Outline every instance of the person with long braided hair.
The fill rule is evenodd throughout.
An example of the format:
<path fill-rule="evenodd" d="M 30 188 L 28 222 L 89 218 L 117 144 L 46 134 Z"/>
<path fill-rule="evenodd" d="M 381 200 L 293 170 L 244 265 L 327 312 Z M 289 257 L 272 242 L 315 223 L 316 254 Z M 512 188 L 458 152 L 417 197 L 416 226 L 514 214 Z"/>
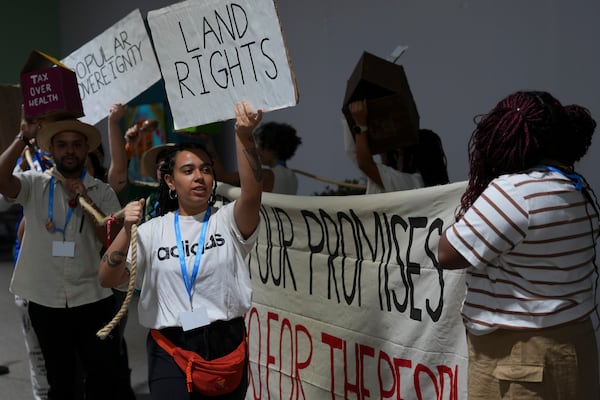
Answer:
<path fill-rule="evenodd" d="M 139 323 L 150 330 L 147 340 L 148 380 L 152 399 L 244 399 L 247 388 L 247 364 L 246 333 L 243 315 L 250 309 L 252 289 L 245 259 L 256 242 L 258 235 L 262 189 L 261 164 L 252 134 L 262 117 L 262 110 L 254 112 L 247 102 L 236 104 L 236 151 L 241 187 L 240 195 L 236 200 L 218 208 L 214 206 L 217 180 L 210 154 L 203 145 L 191 143 L 178 144 L 171 147 L 161 168 L 162 177 L 158 191 L 157 216 L 142 224 L 136 232 L 136 286 L 141 290 L 138 306 Z M 132 225 L 140 223 L 143 216 L 144 199 L 126 205 L 124 226 L 106 252 L 100 264 L 99 282 L 106 287 L 118 287 L 129 281 L 129 268 L 134 260 L 130 246 L 132 239 Z M 183 370 L 168 350 L 169 342 L 173 345 L 195 353 L 193 357 L 201 357 L 209 361 L 235 354 L 237 362 L 227 367 L 236 372 L 237 379 L 217 381 L 223 391 L 215 398 L 195 375 L 188 376 L 189 366 Z M 217 367 L 212 365 L 206 368 L 212 372 Z"/>
<path fill-rule="evenodd" d="M 466 293 L 461 312 L 466 327 L 469 353 L 468 384 L 468 399 L 600 399 L 598 356 L 591 316 L 595 309 L 595 281 L 598 277 L 595 249 L 599 232 L 598 202 L 586 181 L 574 171 L 574 163 L 587 152 L 596 123 L 567 110 L 549 92 L 521 91 L 507 96 L 478 121 L 469 143 L 470 177 L 457 214 L 457 221 L 443 233 L 438 246 L 438 257 L 441 267 L 448 269 L 467 268 Z"/>

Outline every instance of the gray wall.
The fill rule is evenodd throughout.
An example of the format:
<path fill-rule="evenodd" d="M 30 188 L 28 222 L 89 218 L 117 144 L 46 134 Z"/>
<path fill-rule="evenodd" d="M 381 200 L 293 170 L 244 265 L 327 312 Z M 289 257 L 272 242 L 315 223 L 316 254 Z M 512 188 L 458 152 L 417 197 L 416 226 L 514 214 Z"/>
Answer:
<path fill-rule="evenodd" d="M 25 1 L 6 1 L 2 3 L 0 14 L 0 48 L 3 56 L 0 65 L 0 84 L 18 84 L 21 70 L 32 50 L 39 50 L 58 58 L 59 54 L 59 32 L 58 23 L 59 13 L 58 0 L 29 0 Z"/>
<path fill-rule="evenodd" d="M 600 79 L 600 57 L 597 41 L 600 36 L 600 2 L 593 0 L 317 0 L 279 0 L 278 5 L 281 22 L 298 83 L 300 102 L 296 107 L 267 114 L 265 119 L 289 122 L 297 128 L 304 142 L 289 165 L 331 179 L 342 180 L 360 177 L 360 172 L 347 158 L 343 150 L 340 110 L 347 79 L 364 49 L 385 58 L 400 44 L 410 47 L 399 61 L 404 65 L 421 117 L 421 126 L 435 130 L 442 138 L 448 158 L 451 181 L 468 179 L 467 142 L 473 129 L 472 116 L 487 112 L 501 97 L 520 89 L 548 90 L 565 104 L 578 103 L 589 108 L 600 121 Z M 96 2 L 76 0 L 60 0 L 60 20 L 61 58 L 96 36 L 135 8 L 140 8 L 144 17 L 149 10 L 163 7 L 173 2 L 154 0 L 132 0 L 117 2 Z M 600 191 L 600 174 L 594 168 L 594 160 L 600 149 L 597 139 L 579 169 Z M 300 195 L 322 191 L 327 184 L 300 177 Z"/>

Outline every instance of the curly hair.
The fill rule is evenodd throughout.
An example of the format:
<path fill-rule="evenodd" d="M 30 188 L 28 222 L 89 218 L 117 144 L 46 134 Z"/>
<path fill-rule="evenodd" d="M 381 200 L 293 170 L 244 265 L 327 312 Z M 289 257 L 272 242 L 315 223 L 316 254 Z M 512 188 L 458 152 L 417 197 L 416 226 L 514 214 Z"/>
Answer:
<path fill-rule="evenodd" d="M 469 141 L 469 162 L 470 166 L 468 187 L 462 196 L 457 218 L 460 218 L 479 196 L 493 179 L 501 175 L 522 171 L 533 167 L 545 158 L 555 158 L 564 144 L 564 133 L 568 127 L 567 115 L 560 102 L 547 92 L 539 91 L 519 91 L 504 98 L 486 115 L 476 121 L 476 127 Z"/>
<path fill-rule="evenodd" d="M 161 176 L 163 177 L 160 181 L 157 193 L 157 199 L 158 203 L 156 209 L 156 215 L 161 216 L 178 208 L 178 199 L 170 194 L 170 190 L 163 176 L 173 174 L 177 154 L 182 151 L 187 150 L 193 151 L 195 150 L 199 150 L 205 153 L 209 160 L 211 166 L 215 164 L 210 154 L 204 145 L 192 142 L 186 142 L 174 146 L 168 149 L 164 159 L 165 161 L 160 167 Z M 209 201 L 209 206 L 212 206 L 216 200 L 217 177 L 213 167 L 213 184 Z"/>
<path fill-rule="evenodd" d="M 298 147 L 302 142 L 301 138 L 297 136 L 295 128 L 286 123 L 273 122 L 269 122 L 263 124 L 256 129 L 254 135 L 258 143 L 258 145 L 264 149 L 272 151 L 276 155 L 279 160 L 286 161 L 293 157 Z"/>
<path fill-rule="evenodd" d="M 591 145 L 593 135 L 597 125 L 595 120 L 593 119 L 589 110 L 579 105 L 573 104 L 564 107 L 569 119 L 570 125 L 570 133 L 569 140 L 565 141 L 562 148 L 561 161 L 569 165 L 578 161 L 584 156 Z"/>

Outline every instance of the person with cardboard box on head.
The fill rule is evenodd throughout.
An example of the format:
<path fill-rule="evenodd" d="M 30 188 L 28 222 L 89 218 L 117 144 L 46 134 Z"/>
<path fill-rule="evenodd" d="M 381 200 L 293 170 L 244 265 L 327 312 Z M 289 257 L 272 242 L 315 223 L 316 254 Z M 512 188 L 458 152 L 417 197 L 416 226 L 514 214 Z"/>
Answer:
<path fill-rule="evenodd" d="M 11 292 L 29 301 L 28 312 L 40 344 L 45 361 L 49 386 L 48 399 L 74 399 L 83 372 L 86 399 L 120 399 L 116 386 L 107 382 L 117 382 L 119 378 L 119 334 L 102 341 L 95 332 L 113 317 L 116 301 L 111 291 L 100 286 L 97 275 L 101 248 L 106 238 L 106 228 L 95 225 L 93 217 L 78 204 L 79 195 L 107 215 L 120 209 L 119 201 L 110 186 L 86 174 L 84 166 L 87 153 L 102 141 L 97 128 L 74 119 L 30 121 L 22 117 L 20 132 L 12 143 L 0 156 L 0 192 L 6 199 L 22 204 L 27 224 L 10 288 Z M 34 136 L 40 148 L 50 152 L 55 162 L 50 174 L 31 171 L 13 174 L 13 168 L 20 154 Z M 76 371 L 79 365 L 83 371 Z"/>
<path fill-rule="evenodd" d="M 449 183 L 445 154 L 439 136 L 431 130 L 419 129 L 418 133 L 417 144 L 408 146 L 393 148 L 381 155 L 382 164 L 377 164 L 373 159 L 368 139 L 369 132 L 368 119 L 368 109 L 366 100 L 353 101 L 347 106 L 354 123 L 354 132 L 356 160 L 358 166 L 367 177 L 367 194 L 413 189 Z"/>

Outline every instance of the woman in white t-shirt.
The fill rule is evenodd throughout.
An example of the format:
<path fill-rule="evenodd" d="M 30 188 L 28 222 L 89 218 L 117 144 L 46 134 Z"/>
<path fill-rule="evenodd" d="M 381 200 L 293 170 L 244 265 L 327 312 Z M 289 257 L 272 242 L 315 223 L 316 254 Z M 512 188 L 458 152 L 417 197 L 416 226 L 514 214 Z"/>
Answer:
<path fill-rule="evenodd" d="M 354 123 L 354 141 L 356 162 L 359 168 L 367 176 L 367 185 L 366 194 L 370 194 L 413 189 L 449 183 L 446 158 L 440 137 L 433 131 L 426 129 L 420 129 L 418 135 L 418 141 L 416 145 L 397 148 L 381 154 L 381 163 L 375 163 L 368 142 L 369 129 L 368 122 L 368 111 L 366 99 L 349 103 L 349 110 Z"/>
<path fill-rule="evenodd" d="M 159 190 L 158 216 L 140 226 L 137 232 L 137 264 L 136 285 L 141 291 L 138 307 L 140 323 L 151 330 L 147 340 L 149 388 L 153 399 L 204 399 L 208 394 L 198 392 L 188 393 L 185 373 L 159 343 L 164 338 L 170 340 L 174 345 L 194 352 L 209 360 L 225 356 L 245 346 L 245 325 L 243 316 L 251 306 L 251 286 L 245 259 L 257 240 L 262 187 L 262 179 L 260 162 L 252 134 L 262 117 L 262 111 L 254 112 L 247 102 L 236 104 L 236 147 L 242 194 L 235 200 L 219 209 L 213 208 L 216 184 L 211 156 L 203 146 L 190 143 L 173 146 L 164 163 Z M 130 252 L 131 226 L 140 222 L 143 215 L 144 199 L 127 204 L 125 211 L 125 226 L 105 253 L 100 266 L 100 279 L 103 286 L 110 287 L 121 286 L 128 281 L 128 269 L 132 261 Z M 247 352 L 242 348 L 245 363 L 240 368 L 242 381 L 222 382 L 228 391 L 218 399 L 244 399 L 247 387 Z"/>

